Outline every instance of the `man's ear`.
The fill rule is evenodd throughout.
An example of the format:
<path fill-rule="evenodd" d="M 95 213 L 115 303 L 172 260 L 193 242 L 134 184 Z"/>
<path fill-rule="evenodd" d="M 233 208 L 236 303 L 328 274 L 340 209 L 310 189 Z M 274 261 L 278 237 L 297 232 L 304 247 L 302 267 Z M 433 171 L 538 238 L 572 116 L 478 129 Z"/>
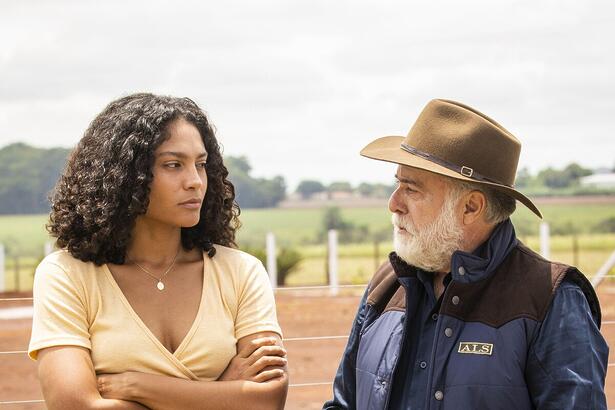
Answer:
<path fill-rule="evenodd" d="M 477 190 L 472 190 L 464 195 L 462 201 L 463 205 L 463 209 L 462 220 L 464 225 L 470 225 L 474 223 L 478 220 L 482 220 L 485 213 L 487 204 L 485 195 L 481 192 Z"/>

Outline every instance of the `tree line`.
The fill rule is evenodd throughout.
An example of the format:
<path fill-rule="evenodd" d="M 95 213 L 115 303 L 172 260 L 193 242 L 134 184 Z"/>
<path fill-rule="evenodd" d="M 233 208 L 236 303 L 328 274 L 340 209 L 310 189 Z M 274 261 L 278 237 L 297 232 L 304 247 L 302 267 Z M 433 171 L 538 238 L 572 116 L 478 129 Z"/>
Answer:
<path fill-rule="evenodd" d="M 319 181 L 315 180 L 303 180 L 297 185 L 296 193 L 303 199 L 308 199 L 318 194 L 330 194 L 337 192 L 354 193 L 364 197 L 388 198 L 395 188 L 395 184 L 371 183 L 362 182 L 354 188 L 349 182 L 341 181 L 336 181 L 326 185 Z"/>
<path fill-rule="evenodd" d="M 609 194 L 615 191 L 611 188 L 586 187 L 581 185 L 581 178 L 595 173 L 596 171 L 582 166 L 576 163 L 572 163 L 560 169 L 549 167 L 532 174 L 528 168 L 523 168 L 518 171 L 514 185 L 530 196 L 562 195 Z M 334 192 L 342 192 L 353 193 L 365 197 L 389 197 L 395 188 L 395 184 L 390 185 L 379 183 L 371 184 L 362 182 L 354 188 L 349 182 L 333 182 L 328 185 L 316 180 L 302 180 L 295 191 L 302 199 L 308 199 L 320 194 L 330 194 Z M 597 172 L 604 173 L 615 172 L 615 167 L 611 169 L 601 169 Z"/>
<path fill-rule="evenodd" d="M 0 214 L 28 214 L 45 213 L 49 211 L 48 197 L 63 169 L 71 149 L 55 148 L 46 149 L 33 147 L 22 143 L 14 143 L 0 149 Z M 229 171 L 229 178 L 235 187 L 237 201 L 242 208 L 259 208 L 274 207 L 287 197 L 287 185 L 282 175 L 271 178 L 256 178 L 251 175 L 252 170 L 247 158 L 243 156 L 237 157 L 227 156 L 224 161 Z M 533 175 L 527 168 L 519 170 L 515 185 L 527 194 L 535 196 L 556 194 L 567 195 L 601 193 L 612 193 L 612 191 L 582 187 L 579 183 L 580 179 L 595 172 L 573 163 L 561 169 L 546 168 Z M 294 192 L 302 199 L 309 199 L 318 194 L 330 195 L 334 193 L 344 192 L 365 197 L 387 198 L 395 188 L 395 184 L 371 183 L 363 183 L 353 186 L 348 182 L 338 180 L 327 185 L 317 180 L 309 179 L 300 182 Z"/>
<path fill-rule="evenodd" d="M 64 148 L 56 148 L 46 149 L 33 147 L 23 143 L 14 143 L 0 149 L 0 214 L 36 214 L 49 212 L 49 195 L 56 183 L 63 170 L 71 150 Z M 229 171 L 229 178 L 235 187 L 237 201 L 241 207 L 251 208 L 266 207 L 275 207 L 286 195 L 286 185 L 283 177 L 279 176 L 270 179 L 262 178 L 255 178 L 250 175 L 251 169 L 247 159 L 243 157 L 234 157 L 230 156 L 225 158 L 225 164 Z"/>

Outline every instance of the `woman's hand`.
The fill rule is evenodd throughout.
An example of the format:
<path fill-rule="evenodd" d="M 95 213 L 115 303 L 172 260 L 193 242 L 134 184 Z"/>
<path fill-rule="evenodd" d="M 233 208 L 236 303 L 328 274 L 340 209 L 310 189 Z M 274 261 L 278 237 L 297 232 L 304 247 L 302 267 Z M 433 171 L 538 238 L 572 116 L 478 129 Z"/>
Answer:
<path fill-rule="evenodd" d="M 282 347 L 277 345 L 277 340 L 273 337 L 256 338 L 246 344 L 231 361 L 218 380 L 220 381 L 243 380 L 256 382 L 260 383 L 283 376 L 287 362 L 286 357 L 286 350 Z"/>
<path fill-rule="evenodd" d="M 125 373 L 109 374 L 101 374 L 97 376 L 97 385 L 99 392 L 103 398 L 108 399 L 133 400 L 135 399 L 136 384 L 139 374 L 136 372 L 123 372 Z"/>

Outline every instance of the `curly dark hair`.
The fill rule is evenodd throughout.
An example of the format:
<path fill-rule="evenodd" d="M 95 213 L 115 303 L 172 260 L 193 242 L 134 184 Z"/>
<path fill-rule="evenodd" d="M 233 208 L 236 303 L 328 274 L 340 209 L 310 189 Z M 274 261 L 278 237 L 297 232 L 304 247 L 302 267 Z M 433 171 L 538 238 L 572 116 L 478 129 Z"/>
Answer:
<path fill-rule="evenodd" d="M 148 206 L 155 150 L 168 138 L 167 128 L 170 123 L 181 118 L 195 126 L 199 131 L 208 155 L 206 170 L 208 186 L 198 225 L 181 229 L 182 246 L 188 250 L 197 247 L 207 252 L 211 258 L 215 253 L 214 243 L 236 248 L 235 233 L 239 226 L 240 209 L 235 200 L 234 186 L 227 178 L 228 174 L 214 130 L 205 113 L 191 99 L 140 93 L 124 97 L 110 103 L 92 122 L 69 158 L 66 167 L 51 196 L 51 212 L 47 229 L 57 240 L 58 247 L 67 249 L 75 258 L 100 265 L 105 263 L 124 264 L 126 250 L 137 216 L 145 213 Z"/>

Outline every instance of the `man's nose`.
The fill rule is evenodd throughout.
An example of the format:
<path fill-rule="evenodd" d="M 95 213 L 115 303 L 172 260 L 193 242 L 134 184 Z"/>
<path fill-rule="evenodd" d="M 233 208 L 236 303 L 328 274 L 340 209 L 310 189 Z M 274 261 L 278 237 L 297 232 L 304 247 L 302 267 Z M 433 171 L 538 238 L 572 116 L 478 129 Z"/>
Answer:
<path fill-rule="evenodd" d="M 389 199 L 388 206 L 391 213 L 396 213 L 405 214 L 407 209 L 403 200 L 399 187 L 398 186 L 391 195 Z"/>

